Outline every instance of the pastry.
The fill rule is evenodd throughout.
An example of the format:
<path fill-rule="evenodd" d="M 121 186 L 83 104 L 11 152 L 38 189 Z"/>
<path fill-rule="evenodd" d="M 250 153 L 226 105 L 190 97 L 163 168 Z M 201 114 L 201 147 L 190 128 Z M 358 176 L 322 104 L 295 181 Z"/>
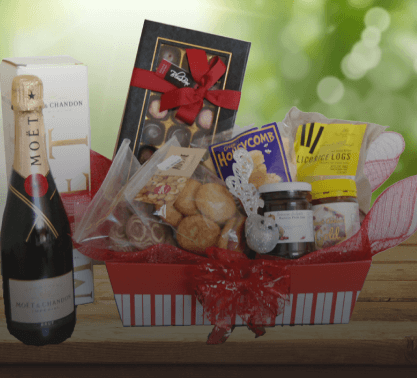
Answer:
<path fill-rule="evenodd" d="M 207 248 L 215 245 L 220 233 L 220 228 L 217 224 L 201 215 L 192 215 L 184 218 L 180 223 L 177 230 L 177 241 L 180 246 L 185 249 L 192 252 L 203 252 Z"/>
<path fill-rule="evenodd" d="M 208 183 L 201 186 L 197 191 L 195 197 L 196 198 L 195 202 L 199 211 L 213 221 L 219 223 L 224 223 L 233 216 L 236 211 L 236 205 L 233 197 L 225 186 L 215 183 Z"/>
<path fill-rule="evenodd" d="M 198 212 L 195 200 L 197 190 L 202 186 L 199 182 L 195 180 L 190 178 L 187 182 L 186 186 L 182 189 L 176 200 L 174 203 L 174 208 L 184 215 L 194 215 L 198 213 Z"/>

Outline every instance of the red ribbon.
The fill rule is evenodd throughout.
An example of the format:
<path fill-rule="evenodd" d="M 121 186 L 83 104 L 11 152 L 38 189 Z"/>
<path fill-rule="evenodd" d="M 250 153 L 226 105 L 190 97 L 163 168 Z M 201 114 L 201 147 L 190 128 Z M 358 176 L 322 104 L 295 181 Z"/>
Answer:
<path fill-rule="evenodd" d="M 265 332 L 265 326 L 274 326 L 276 316 L 282 313 L 285 303 L 289 303 L 289 296 L 290 278 L 285 261 L 250 260 L 243 254 L 212 247 L 206 250 L 209 259 L 191 268 L 190 278 L 195 289 L 197 298 L 201 303 L 208 318 L 215 325 L 208 338 L 207 344 L 220 344 L 225 342 L 235 327 L 234 319 L 238 314 L 251 330 L 255 333 L 256 337 L 262 336 Z"/>
<path fill-rule="evenodd" d="M 160 112 L 166 110 L 179 107 L 175 117 L 188 124 L 192 124 L 203 106 L 203 100 L 206 99 L 213 104 L 220 107 L 234 110 L 238 110 L 241 94 L 239 91 L 229 90 L 209 90 L 226 72 L 226 66 L 217 56 L 211 59 L 209 64 L 207 61 L 207 56 L 205 50 L 193 49 L 186 49 L 191 74 L 197 85 L 193 88 L 178 88 L 172 84 L 157 76 L 155 72 L 145 70 L 138 68 L 134 68 L 130 85 L 133 86 L 163 93 L 161 97 Z"/>

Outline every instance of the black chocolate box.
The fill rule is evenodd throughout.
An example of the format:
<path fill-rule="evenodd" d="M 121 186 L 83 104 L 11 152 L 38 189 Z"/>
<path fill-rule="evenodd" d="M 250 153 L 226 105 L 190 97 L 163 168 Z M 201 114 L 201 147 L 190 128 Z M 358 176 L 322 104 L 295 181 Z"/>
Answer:
<path fill-rule="evenodd" d="M 175 135 L 183 147 L 189 147 L 196 139 L 203 138 L 211 143 L 215 135 L 223 131 L 230 130 L 234 124 L 237 110 L 233 110 L 217 106 L 204 99 L 202 108 L 191 125 L 181 121 L 175 117 L 178 108 L 160 111 L 159 106 L 162 93 L 135 86 L 131 86 L 128 94 L 114 154 L 116 153 L 125 137 L 131 140 L 131 147 L 138 158 L 141 147 L 148 145 L 158 148 Z M 186 49 L 200 49 L 205 51 L 208 61 L 217 56 L 226 66 L 225 72 L 210 90 L 220 89 L 225 90 L 241 91 L 246 66 L 251 43 L 238 40 L 145 20 L 135 63 L 135 68 L 155 72 L 164 60 L 186 72 L 190 72 L 187 56 Z"/>

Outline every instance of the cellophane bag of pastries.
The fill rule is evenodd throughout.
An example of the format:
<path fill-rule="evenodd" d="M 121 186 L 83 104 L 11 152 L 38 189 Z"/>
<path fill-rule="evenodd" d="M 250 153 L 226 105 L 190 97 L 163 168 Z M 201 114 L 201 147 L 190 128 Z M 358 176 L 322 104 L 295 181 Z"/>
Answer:
<path fill-rule="evenodd" d="M 220 248 L 243 252 L 245 248 L 244 235 L 244 226 L 246 218 L 240 207 L 237 199 L 233 197 L 223 182 L 212 172 L 202 164 L 202 160 L 207 151 L 205 148 L 187 148 L 171 145 L 163 159 L 156 159 L 155 154 L 150 159 L 140 173 L 129 182 L 124 193 L 124 197 L 134 211 L 136 222 L 136 233 L 143 233 L 137 229 L 156 222 L 161 226 L 170 228 L 173 237 L 170 241 L 180 248 L 193 253 L 204 255 L 206 248 L 215 246 Z M 131 232 L 126 225 L 126 233 Z M 132 232 L 130 238 L 135 237 Z"/>
<path fill-rule="evenodd" d="M 293 106 L 284 118 L 283 123 L 289 127 L 293 137 L 297 168 L 297 180 L 310 183 L 318 180 L 335 179 L 350 179 L 355 180 L 357 189 L 359 207 L 362 215 L 368 214 L 372 193 L 370 182 L 364 172 L 365 161 L 372 142 L 376 140 L 387 127 L 372 123 L 366 122 L 330 119 L 319 113 L 303 112 Z"/>
<path fill-rule="evenodd" d="M 103 183 L 89 206 L 82 208 L 82 204 L 77 208 L 76 229 L 74 236 L 75 242 L 81 245 L 121 252 L 130 252 L 163 242 L 169 242 L 168 237 L 170 229 L 150 220 L 146 224 L 141 235 L 137 231 L 137 218 L 127 202 L 123 195 L 129 181 L 135 179 L 144 172 L 147 164 L 140 165 L 129 146 L 131 141 L 125 139 L 118 151 Z M 152 155 L 157 160 L 173 144 L 179 145 L 178 140 L 174 138 Z M 134 234 L 135 238 L 130 239 L 129 234 Z M 146 205 L 143 210 L 146 211 Z"/>

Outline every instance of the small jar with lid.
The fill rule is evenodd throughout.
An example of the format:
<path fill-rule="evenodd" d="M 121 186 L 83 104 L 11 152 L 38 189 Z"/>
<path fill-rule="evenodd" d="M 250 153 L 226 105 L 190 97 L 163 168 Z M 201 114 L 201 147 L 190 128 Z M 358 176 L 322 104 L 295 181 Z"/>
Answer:
<path fill-rule="evenodd" d="M 298 258 L 315 250 L 314 249 L 313 213 L 311 204 L 308 200 L 311 190 L 311 184 L 302 182 L 286 182 L 262 185 L 259 189 L 259 193 L 264 201 L 264 208 L 258 210 L 258 213 L 266 217 L 270 216 L 274 218 L 279 227 L 279 236 L 278 241 L 274 249 L 267 254 L 293 259 Z"/>
<path fill-rule="evenodd" d="M 360 229 L 359 206 L 357 198 L 357 190 L 355 181 L 350 179 L 330 179 L 313 182 L 312 185 L 313 225 L 314 223 L 315 245 L 316 249 L 320 249 L 332 246 L 341 242 L 351 237 Z"/>

